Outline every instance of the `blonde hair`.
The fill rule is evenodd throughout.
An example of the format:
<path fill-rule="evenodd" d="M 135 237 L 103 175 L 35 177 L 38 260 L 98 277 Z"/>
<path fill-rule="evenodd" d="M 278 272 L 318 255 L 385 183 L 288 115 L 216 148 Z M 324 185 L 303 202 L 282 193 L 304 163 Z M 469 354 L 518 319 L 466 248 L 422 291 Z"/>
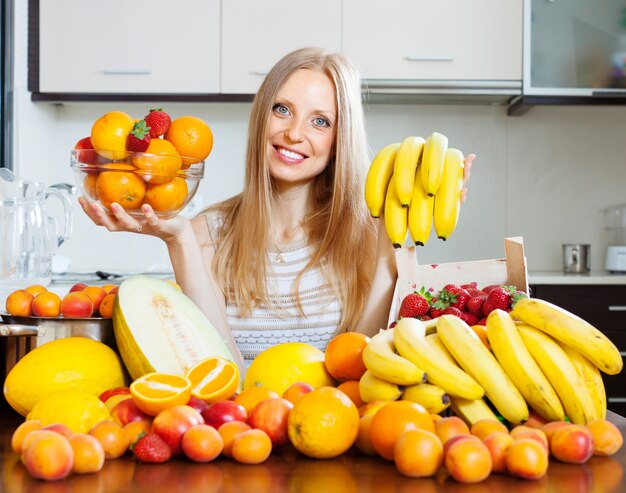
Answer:
<path fill-rule="evenodd" d="M 327 167 L 316 178 L 312 189 L 313 213 L 305 217 L 303 227 L 314 253 L 304 270 L 326 264 L 328 280 L 338 293 L 342 306 L 342 315 L 339 331 L 353 330 L 366 301 L 372 277 L 376 244 L 374 226 L 365 206 L 363 195 L 364 174 L 368 163 L 367 146 L 359 76 L 352 64 L 340 53 L 328 53 L 318 48 L 304 48 L 285 55 L 269 72 L 254 99 L 249 124 L 243 192 L 210 208 L 223 213 L 224 225 L 221 229 L 213 267 L 214 275 L 225 294 L 247 315 L 255 305 L 268 302 L 266 279 L 270 224 L 270 213 L 274 190 L 267 159 L 268 122 L 278 91 L 289 77 L 299 69 L 315 70 L 327 75 L 334 84 L 337 108 L 336 138 L 333 155 Z M 296 304 L 302 313 L 297 287 L 303 273 L 295 279 Z"/>

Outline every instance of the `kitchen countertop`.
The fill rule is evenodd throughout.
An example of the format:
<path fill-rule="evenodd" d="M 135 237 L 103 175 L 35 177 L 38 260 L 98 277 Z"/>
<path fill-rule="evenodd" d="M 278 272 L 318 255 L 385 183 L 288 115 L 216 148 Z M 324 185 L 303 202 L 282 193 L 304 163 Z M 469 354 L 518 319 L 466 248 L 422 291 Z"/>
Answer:
<path fill-rule="evenodd" d="M 626 285 L 626 273 L 617 274 L 613 274 L 606 271 L 592 271 L 587 274 L 575 274 L 565 273 L 561 271 L 528 271 L 528 283 L 532 285 L 548 284 L 577 285 Z"/>

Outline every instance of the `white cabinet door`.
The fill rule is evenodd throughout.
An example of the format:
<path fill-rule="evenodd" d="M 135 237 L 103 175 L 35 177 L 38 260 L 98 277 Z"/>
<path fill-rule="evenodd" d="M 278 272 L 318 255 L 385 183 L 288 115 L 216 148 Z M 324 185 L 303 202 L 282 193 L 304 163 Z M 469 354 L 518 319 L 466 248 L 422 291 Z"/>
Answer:
<path fill-rule="evenodd" d="M 222 4 L 222 69 L 221 88 L 223 93 L 244 94 L 256 93 L 264 77 L 272 66 L 284 55 L 295 49 L 310 46 L 326 48 L 333 51 L 341 51 L 341 0 L 224 0 Z"/>
<path fill-rule="evenodd" d="M 358 66 L 363 77 L 367 79 L 456 80 L 522 80 L 522 0 L 385 0 L 343 0 L 343 50 Z"/>
<path fill-rule="evenodd" d="M 220 0 L 131 0 L 86 1 L 82 0 L 40 0 L 39 91 L 51 93 L 170 93 L 219 93 Z"/>

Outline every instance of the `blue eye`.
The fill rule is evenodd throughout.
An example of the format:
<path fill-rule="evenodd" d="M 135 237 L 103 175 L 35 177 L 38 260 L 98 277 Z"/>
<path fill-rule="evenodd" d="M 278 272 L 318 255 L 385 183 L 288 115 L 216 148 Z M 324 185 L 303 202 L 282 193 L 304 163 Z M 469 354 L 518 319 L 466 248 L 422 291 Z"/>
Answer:
<path fill-rule="evenodd" d="M 277 113 L 281 115 L 289 115 L 289 109 L 284 105 L 279 103 L 275 103 L 272 109 L 275 113 Z"/>
<path fill-rule="evenodd" d="M 317 117 L 314 121 L 315 125 L 325 127 L 330 127 L 330 122 L 325 118 L 321 117 Z"/>

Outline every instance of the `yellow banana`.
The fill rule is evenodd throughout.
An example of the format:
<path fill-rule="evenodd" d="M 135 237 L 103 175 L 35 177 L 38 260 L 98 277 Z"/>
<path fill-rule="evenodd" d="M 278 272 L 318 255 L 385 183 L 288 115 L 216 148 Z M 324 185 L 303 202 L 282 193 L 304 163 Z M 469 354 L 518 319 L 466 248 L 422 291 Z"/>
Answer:
<path fill-rule="evenodd" d="M 397 385 L 410 385 L 420 383 L 426 380 L 425 372 L 410 361 L 395 352 L 395 348 L 393 340 L 393 329 L 389 329 L 381 331 L 372 337 L 365 347 L 362 354 L 363 361 L 367 369 L 376 377 Z"/>
<path fill-rule="evenodd" d="M 422 153 L 425 141 L 422 137 L 410 136 L 403 140 L 397 152 L 394 163 L 393 176 L 391 182 L 395 189 L 395 192 L 402 206 L 408 207 L 411 201 L 412 196 L 416 179 L 416 172 Z"/>
<path fill-rule="evenodd" d="M 578 424 L 585 424 L 594 418 L 596 412 L 593 401 L 585 384 L 568 356 L 554 339 L 540 330 L 525 324 L 518 324 L 517 328 L 525 345 L 559 396 L 567 416 L 571 422 Z"/>
<path fill-rule="evenodd" d="M 406 387 L 401 397 L 402 400 L 408 400 L 420 404 L 431 414 L 438 414 L 442 412 L 450 406 L 450 396 L 439 386 L 427 383 L 418 384 Z"/>
<path fill-rule="evenodd" d="M 485 401 L 484 399 L 469 400 L 458 397 L 451 396 L 450 401 L 450 406 L 454 414 L 455 415 L 464 420 L 469 427 L 478 421 L 486 419 L 498 421 L 498 417 L 496 415 Z"/>
<path fill-rule="evenodd" d="M 534 298 L 521 298 L 515 305 L 512 313 L 513 317 L 544 332 L 563 343 L 577 350 L 589 359 L 602 371 L 610 375 L 618 374 L 622 370 L 623 360 L 617 347 L 599 330 L 584 320 L 564 309 L 546 301 Z"/>
<path fill-rule="evenodd" d="M 578 351 L 564 344 L 560 343 L 560 345 L 570 359 L 576 369 L 589 390 L 590 395 L 594 403 L 596 414 L 596 419 L 605 419 L 607 406 L 606 392 L 603 380 L 599 369 L 587 358 Z"/>
<path fill-rule="evenodd" d="M 395 248 L 401 248 L 405 242 L 408 229 L 408 209 L 402 206 L 395 193 L 394 186 L 389 186 L 386 193 L 384 208 L 384 220 L 387 233 Z"/>
<path fill-rule="evenodd" d="M 446 136 L 437 132 L 433 132 L 426 140 L 424 147 L 420 168 L 420 177 L 424 188 L 429 196 L 433 196 L 437 193 L 443 177 L 444 159 L 448 144 L 448 140 Z"/>
<path fill-rule="evenodd" d="M 420 180 L 415 180 L 413 193 L 409 207 L 408 216 L 408 226 L 411 237 L 415 244 L 421 246 L 425 245 L 430 236 L 433 222 L 433 218 L 435 198 L 427 194 Z"/>
<path fill-rule="evenodd" d="M 397 385 L 381 379 L 375 376 L 368 370 L 362 376 L 359 381 L 359 391 L 361 399 L 366 403 L 378 400 L 387 401 L 391 401 L 399 399 L 402 395 L 403 389 Z"/>
<path fill-rule="evenodd" d="M 452 315 L 441 315 L 437 325 L 437 332 L 446 347 L 462 368 L 482 386 L 488 399 L 506 420 L 513 424 L 525 423 L 529 416 L 528 407 L 525 400 L 506 374 L 494 356 L 485 346 L 473 330 L 461 319 Z"/>
<path fill-rule="evenodd" d="M 444 241 L 448 239 L 456 227 L 461 207 L 461 196 L 463 187 L 464 171 L 464 158 L 462 152 L 457 149 L 447 148 L 445 156 L 442 181 L 434 198 L 433 222 L 437 236 Z"/>
<path fill-rule="evenodd" d="M 400 143 L 392 143 L 382 148 L 375 156 L 369 168 L 365 183 L 365 200 L 370 213 L 374 217 L 380 217 L 383 210 L 387 189 L 393 172 L 395 159 L 397 151 L 400 147 Z"/>
<path fill-rule="evenodd" d="M 440 387 L 449 394 L 470 399 L 478 399 L 484 395 L 484 389 L 467 373 L 455 363 L 451 363 L 442 357 L 425 341 L 426 331 L 424 324 L 417 319 L 408 317 L 400 319 L 393 329 L 394 343 L 399 354 L 421 368 L 426 372 L 428 381 Z"/>
<path fill-rule="evenodd" d="M 435 333 L 429 334 L 425 337 L 425 342 L 430 346 L 432 350 L 436 352 L 439 358 L 447 360 L 449 362 L 458 366 L 458 364 L 454 358 L 447 349 L 436 332 Z"/>
<path fill-rule="evenodd" d="M 513 320 L 508 313 L 500 309 L 496 309 L 490 313 L 487 319 L 487 335 L 492 351 L 506 373 L 520 392 L 528 404 L 541 416 L 549 421 L 557 421 L 564 420 L 565 414 L 563 407 L 556 392 L 533 358 L 524 344 Z"/>

